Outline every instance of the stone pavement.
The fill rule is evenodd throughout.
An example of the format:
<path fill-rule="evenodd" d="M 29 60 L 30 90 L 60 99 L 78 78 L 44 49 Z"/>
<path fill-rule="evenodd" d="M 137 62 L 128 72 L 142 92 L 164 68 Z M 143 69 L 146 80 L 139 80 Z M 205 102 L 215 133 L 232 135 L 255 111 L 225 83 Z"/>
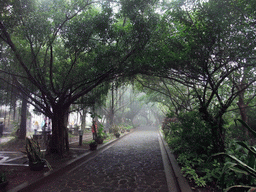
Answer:
<path fill-rule="evenodd" d="M 168 192 L 168 188 L 158 138 L 158 132 L 156 128 L 152 127 L 140 127 L 135 131 L 118 141 L 113 145 L 100 153 L 95 157 L 89 161 L 87 161 L 80 165 L 43 186 L 39 186 L 33 191 L 40 192 L 50 191 L 57 192 L 72 192 L 76 191 L 95 192 L 122 192 L 126 191 L 137 192 Z"/>
<path fill-rule="evenodd" d="M 13 136 L 8 136 L 6 137 L 0 137 L 0 144 L 6 143 L 7 142 L 14 138 Z"/>
<path fill-rule="evenodd" d="M 0 165 L 12 165 L 17 166 L 15 165 L 24 166 L 28 166 L 28 162 L 27 157 L 25 154 L 20 151 L 0 151 Z M 88 132 L 83 135 L 83 141 L 88 141 L 92 140 L 92 134 L 89 132 Z M 9 141 L 15 137 L 9 136 L 6 137 L 4 137 L 0 138 L 0 144 L 5 143 Z M 77 143 L 79 138 L 78 136 L 74 136 L 70 138 L 69 137 L 70 144 L 75 143 Z M 75 148 L 73 149 L 75 150 L 77 149 Z M 79 149 L 77 150 L 81 150 L 83 149 Z M 70 148 L 72 149 L 74 148 Z"/>

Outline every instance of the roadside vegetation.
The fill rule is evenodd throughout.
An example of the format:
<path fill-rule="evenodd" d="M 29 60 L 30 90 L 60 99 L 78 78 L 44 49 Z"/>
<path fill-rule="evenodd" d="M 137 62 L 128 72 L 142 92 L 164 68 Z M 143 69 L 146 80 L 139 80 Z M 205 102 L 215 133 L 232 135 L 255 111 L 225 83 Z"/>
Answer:
<path fill-rule="evenodd" d="M 198 189 L 212 191 L 246 191 L 253 190 L 255 185 L 256 167 L 255 168 L 256 154 L 254 137 L 255 139 L 255 131 L 241 120 L 236 120 L 237 124 L 233 123 L 236 119 L 226 119 L 227 124 L 230 121 L 231 126 L 227 128 L 225 143 L 225 152 L 216 154 L 214 150 L 211 138 L 212 136 L 208 125 L 197 112 L 189 112 L 187 113 L 181 113 L 173 122 L 173 118 L 167 117 L 166 118 L 162 126 L 162 130 L 166 140 L 180 165 L 184 176 L 188 179 L 193 189 L 198 190 Z M 245 135 L 245 129 L 249 130 L 251 134 L 248 136 Z"/>

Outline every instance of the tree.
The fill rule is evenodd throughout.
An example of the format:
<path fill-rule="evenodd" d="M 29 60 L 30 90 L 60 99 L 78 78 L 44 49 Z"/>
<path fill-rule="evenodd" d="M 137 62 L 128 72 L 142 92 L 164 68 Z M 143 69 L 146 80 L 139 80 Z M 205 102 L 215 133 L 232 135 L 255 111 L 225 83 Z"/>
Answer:
<path fill-rule="evenodd" d="M 179 83 L 174 81 L 174 80 L 157 77 L 141 76 L 143 77 L 137 77 L 136 80 L 138 83 L 136 87 L 140 90 L 146 93 L 146 98 L 143 98 L 151 102 L 155 102 L 160 103 L 168 108 L 169 110 L 174 112 L 177 116 L 180 112 L 185 111 L 190 111 L 193 109 L 192 102 L 193 104 L 193 99 L 191 93 L 191 88 L 185 86 Z"/>
<path fill-rule="evenodd" d="M 244 18 L 242 13 L 237 11 L 237 7 L 230 6 L 229 1 L 209 1 L 209 3 L 195 5 L 195 12 L 188 13 L 187 11 L 177 17 L 185 28 L 183 35 L 185 42 L 184 46 L 189 45 L 190 54 L 189 55 L 189 61 L 183 66 L 189 70 L 175 73 L 182 77 L 184 83 L 193 88 L 195 96 L 199 102 L 199 111 L 202 115 L 202 118 L 211 125 L 213 152 L 223 152 L 225 149 L 225 134 L 223 116 L 226 112 L 228 108 L 239 95 L 244 90 L 255 81 L 255 75 L 251 76 L 246 85 L 241 89 L 237 89 L 237 83 L 235 83 L 236 78 L 236 74 L 239 70 L 251 68 L 254 64 L 253 58 L 255 44 L 250 42 L 253 37 L 253 33 L 254 27 L 250 26 L 246 18 Z M 189 29 L 190 35 L 185 34 Z"/>
<path fill-rule="evenodd" d="M 130 101 L 127 99 L 127 95 L 130 90 L 130 86 L 125 86 L 124 82 L 121 83 L 116 81 L 111 82 L 111 87 L 105 100 L 104 104 L 100 106 L 102 113 L 101 115 L 105 117 L 106 119 L 106 127 L 110 128 L 110 132 L 112 127 L 114 123 L 115 124 L 122 123 L 122 121 L 125 117 L 125 112 L 129 106 Z"/>
<path fill-rule="evenodd" d="M 255 29 L 254 25 L 255 19 L 255 14 L 252 10 L 256 3 L 252 1 L 233 1 L 211 0 L 207 2 L 195 1 L 176 1 L 170 4 L 163 18 L 163 23 L 169 23 L 161 26 L 162 31 L 155 36 L 162 37 L 160 41 L 152 41 L 152 46 L 146 47 L 145 52 L 146 53 L 141 61 L 147 63 L 151 60 L 156 63 L 145 69 L 144 74 L 153 75 L 175 81 L 188 87 L 192 90 L 192 94 L 198 103 L 198 109 L 202 117 L 211 127 L 213 152 L 223 152 L 225 149 L 225 133 L 223 116 L 231 105 L 240 94 L 255 81 L 255 73 L 251 70 L 251 77 L 246 79 L 246 83 L 242 89 L 237 89 L 238 81 L 236 75 L 242 68 L 246 71 L 251 68 L 255 67 Z"/>
<path fill-rule="evenodd" d="M 97 4 L 91 0 L 74 2 L 65 0 L 57 1 L 33 1 L 28 0 L 20 2 L 8 1 L 1 9 L 2 13 L 0 23 L 0 37 L 3 42 L 10 47 L 12 53 L 15 57 L 17 65 L 11 69 L 10 73 L 15 81 L 15 85 L 28 98 L 28 102 L 36 107 L 37 110 L 49 117 L 52 121 L 52 127 L 51 152 L 55 152 L 62 155 L 65 150 L 68 150 L 68 137 L 66 128 L 64 122 L 69 110 L 70 105 L 106 81 L 122 76 L 129 75 L 136 73 L 136 68 L 133 61 L 143 50 L 150 38 L 150 33 L 154 30 L 157 20 L 157 16 L 153 13 L 152 2 L 137 1 L 136 9 L 130 9 L 131 7 L 127 5 L 128 1 L 120 1 L 121 8 L 121 12 L 114 15 L 109 2 L 104 0 L 102 4 Z M 30 86 L 26 86 L 23 80 L 29 81 Z"/>

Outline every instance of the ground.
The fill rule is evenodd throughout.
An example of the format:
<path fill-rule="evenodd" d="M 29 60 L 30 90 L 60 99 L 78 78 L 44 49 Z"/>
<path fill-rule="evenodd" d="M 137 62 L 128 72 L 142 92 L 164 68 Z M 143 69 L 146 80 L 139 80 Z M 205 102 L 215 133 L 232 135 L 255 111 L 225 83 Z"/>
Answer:
<path fill-rule="evenodd" d="M 49 169 L 45 167 L 42 171 L 31 171 L 28 166 L 23 166 L 28 163 L 26 156 L 26 154 L 24 153 L 24 158 L 20 158 L 16 160 L 15 161 L 16 164 L 20 164 L 22 166 L 5 165 L 1 165 L 0 163 L 0 171 L 4 171 L 9 182 L 5 190 L 9 190 L 27 181 L 33 181 L 43 176 L 43 174 L 49 171 Z M 69 161 L 70 161 L 82 155 L 89 150 L 89 146 L 88 144 L 91 139 L 91 138 L 86 137 L 87 140 L 84 141 L 82 146 L 79 146 L 78 139 L 78 137 L 74 137 L 70 140 L 74 141 L 70 143 L 70 150 L 69 152 L 65 154 L 63 158 L 59 158 L 58 156 L 54 155 L 46 155 L 45 158 L 50 164 L 53 169 L 55 170 L 59 168 Z M 9 143 L 1 144 L 0 145 L 0 151 L 4 152 L 6 151 L 11 152 L 25 152 L 25 144 L 25 140 L 13 139 L 8 142 Z M 107 142 L 113 139 L 113 135 L 104 141 Z"/>
<path fill-rule="evenodd" d="M 0 171 L 4 171 L 6 174 L 7 178 L 9 182 L 6 188 L 6 192 L 7 191 L 25 182 L 28 182 L 36 180 L 43 176 L 43 174 L 49 171 L 49 169 L 45 167 L 42 171 L 31 171 L 28 166 L 15 166 L 1 165 L 0 163 Z M 65 163 L 78 157 L 82 155 L 89 150 L 89 146 L 88 144 L 91 138 L 87 138 L 84 142 L 82 146 L 79 146 L 78 139 L 78 137 L 74 137 L 70 140 L 74 140 L 73 141 L 70 145 L 70 151 L 64 155 L 64 158 L 59 158 L 53 155 L 48 155 L 45 157 L 50 164 L 53 169 L 55 170 L 59 168 L 65 164 Z M 12 140 L 6 144 L 0 144 L 0 151 L 9 151 L 18 152 L 22 151 L 25 152 L 25 142 L 24 140 L 20 140 L 14 139 L 16 140 Z M 208 188 L 199 188 L 194 185 L 191 182 L 190 184 L 194 192 L 212 192 L 212 190 Z M 25 154 L 24 153 L 24 158 L 19 159 L 15 162 L 22 165 L 27 163 L 27 159 Z M 104 141 L 107 142 L 113 139 L 114 137 L 113 136 L 108 138 L 109 139 Z"/>

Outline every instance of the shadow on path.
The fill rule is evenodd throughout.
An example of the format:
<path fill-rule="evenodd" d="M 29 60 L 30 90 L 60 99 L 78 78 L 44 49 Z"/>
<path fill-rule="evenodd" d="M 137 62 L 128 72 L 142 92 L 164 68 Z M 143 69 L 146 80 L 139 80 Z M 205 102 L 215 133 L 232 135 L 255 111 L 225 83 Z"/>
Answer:
<path fill-rule="evenodd" d="M 167 192 L 168 190 L 160 148 L 158 138 L 158 131 L 156 127 L 143 126 L 138 128 L 132 133 L 121 139 L 108 149 L 100 153 L 94 158 L 88 162 L 82 164 L 49 183 L 33 191 L 51 191 L 58 192 L 84 191 L 88 192 L 93 191 L 102 192 L 107 191 L 115 192 L 128 191 L 135 192 L 158 191 Z"/>

